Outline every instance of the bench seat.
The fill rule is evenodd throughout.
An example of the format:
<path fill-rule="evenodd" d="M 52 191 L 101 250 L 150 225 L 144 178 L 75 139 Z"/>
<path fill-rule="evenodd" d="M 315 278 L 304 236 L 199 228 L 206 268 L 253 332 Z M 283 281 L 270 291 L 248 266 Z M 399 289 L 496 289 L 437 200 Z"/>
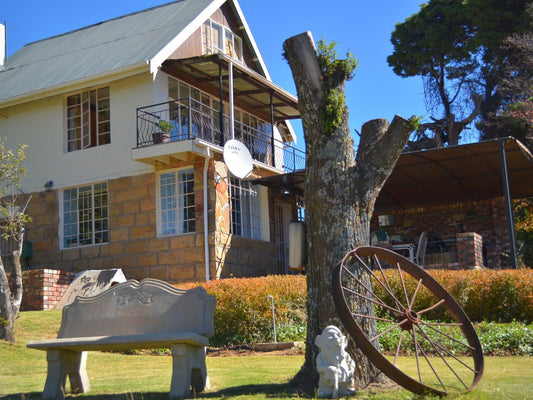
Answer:
<path fill-rule="evenodd" d="M 62 350 L 78 352 L 83 351 L 100 351 L 161 348 L 170 348 L 177 344 L 186 344 L 197 347 L 209 346 L 209 339 L 205 336 L 193 333 L 171 333 L 169 334 L 141 335 L 103 336 L 52 339 L 33 341 L 28 343 L 27 347 L 42 350 Z"/>

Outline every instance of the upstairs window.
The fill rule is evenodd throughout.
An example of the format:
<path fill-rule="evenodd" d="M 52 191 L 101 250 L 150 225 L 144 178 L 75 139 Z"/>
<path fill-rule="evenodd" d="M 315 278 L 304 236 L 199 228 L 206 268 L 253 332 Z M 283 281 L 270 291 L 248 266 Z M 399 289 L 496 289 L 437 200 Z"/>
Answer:
<path fill-rule="evenodd" d="M 63 220 L 62 228 L 63 234 L 63 248 L 70 248 L 105 243 L 109 241 L 108 191 L 106 182 L 92 185 L 88 185 L 67 189 L 62 192 Z"/>
<path fill-rule="evenodd" d="M 109 87 L 105 87 L 99 89 L 83 92 L 67 97 L 66 112 L 67 123 L 66 142 L 66 148 L 68 152 L 84 149 L 110 143 L 110 94 Z"/>
<path fill-rule="evenodd" d="M 236 35 L 228 28 L 221 25 L 210 19 L 209 19 L 203 24 L 202 31 L 202 36 L 203 54 L 210 54 L 223 53 L 236 60 L 242 62 L 243 58 L 243 52 L 242 39 Z"/>

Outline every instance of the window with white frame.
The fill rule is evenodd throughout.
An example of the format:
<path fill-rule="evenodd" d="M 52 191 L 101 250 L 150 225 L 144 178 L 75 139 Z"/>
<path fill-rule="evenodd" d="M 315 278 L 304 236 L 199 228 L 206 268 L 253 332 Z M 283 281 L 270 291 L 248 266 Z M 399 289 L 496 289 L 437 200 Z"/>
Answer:
<path fill-rule="evenodd" d="M 203 54 L 208 54 L 223 53 L 236 60 L 242 62 L 243 58 L 243 52 L 242 39 L 236 35 L 228 28 L 210 19 L 209 19 L 202 25 L 202 38 Z"/>
<path fill-rule="evenodd" d="M 82 186 L 63 190 L 62 195 L 63 221 L 62 230 L 63 234 L 62 242 L 63 248 L 70 248 L 109 242 L 108 190 L 107 182 Z"/>
<path fill-rule="evenodd" d="M 194 169 L 181 170 L 164 172 L 159 174 L 158 186 L 159 198 L 159 217 L 158 232 L 161 236 L 181 234 L 195 232 L 196 228 L 195 200 L 194 187 Z"/>
<path fill-rule="evenodd" d="M 261 239 L 260 208 L 260 198 L 257 185 L 250 184 L 250 182 L 235 178 L 230 178 L 231 226 L 231 233 L 235 235 L 241 236 L 254 239 Z"/>
<path fill-rule="evenodd" d="M 108 86 L 103 88 L 82 92 L 67 97 L 66 104 L 66 151 L 69 152 L 110 143 L 110 91 Z"/>

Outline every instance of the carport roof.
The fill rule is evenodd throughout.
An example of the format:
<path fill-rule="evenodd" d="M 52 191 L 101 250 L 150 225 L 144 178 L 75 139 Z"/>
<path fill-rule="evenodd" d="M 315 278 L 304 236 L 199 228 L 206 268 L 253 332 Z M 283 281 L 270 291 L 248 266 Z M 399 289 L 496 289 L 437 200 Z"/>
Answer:
<path fill-rule="evenodd" d="M 513 138 L 503 138 L 464 145 L 406 153 L 402 154 L 376 201 L 375 212 L 383 212 L 401 209 L 408 209 L 482 200 L 504 196 L 502 166 L 500 152 L 500 143 L 505 150 L 507 169 L 511 198 L 517 198 L 533 196 L 533 156 L 522 144 Z M 291 174 L 273 176 L 256 180 L 256 182 L 266 185 L 288 186 L 299 192 L 303 193 L 305 171 L 298 171 Z"/>

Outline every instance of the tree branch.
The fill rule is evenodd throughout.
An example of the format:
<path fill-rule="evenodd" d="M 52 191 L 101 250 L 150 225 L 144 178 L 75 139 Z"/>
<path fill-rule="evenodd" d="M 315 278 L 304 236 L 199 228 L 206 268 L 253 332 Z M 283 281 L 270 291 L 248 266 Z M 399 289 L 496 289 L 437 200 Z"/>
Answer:
<path fill-rule="evenodd" d="M 366 187 L 375 187 L 379 192 L 390 174 L 399 156 L 404 148 L 413 129 L 411 122 L 399 116 L 395 116 L 391 124 L 385 119 L 377 119 L 369 121 L 362 126 L 361 139 L 356 160 L 356 173 L 359 177 L 364 176 L 366 180 Z M 373 170 L 369 172 L 368 167 L 371 166 Z"/>

